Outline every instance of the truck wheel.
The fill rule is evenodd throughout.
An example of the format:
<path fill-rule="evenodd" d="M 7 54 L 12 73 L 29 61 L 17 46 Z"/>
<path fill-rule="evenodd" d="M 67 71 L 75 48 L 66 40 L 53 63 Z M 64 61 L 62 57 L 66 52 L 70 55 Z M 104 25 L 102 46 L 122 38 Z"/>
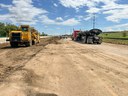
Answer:
<path fill-rule="evenodd" d="M 86 40 L 86 36 L 82 37 L 82 43 L 84 43 L 84 45 L 87 41 Z"/>
<path fill-rule="evenodd" d="M 102 42 L 102 38 L 99 38 L 99 42 L 98 40 L 97 44 L 101 44 Z"/>
<path fill-rule="evenodd" d="M 10 43 L 11 47 L 15 47 L 15 44 L 14 43 Z"/>
<path fill-rule="evenodd" d="M 32 44 L 33 45 L 35 45 L 35 41 L 33 39 Z"/>
<path fill-rule="evenodd" d="M 98 44 L 101 44 L 102 42 L 102 40 L 98 40 L 100 41 L 96 43 Z"/>
<path fill-rule="evenodd" d="M 90 35 L 87 39 L 87 44 L 93 44 L 93 39 Z"/>
<path fill-rule="evenodd" d="M 18 47 L 18 43 L 14 43 L 12 42 L 10 43 L 11 47 Z"/>
<path fill-rule="evenodd" d="M 28 47 L 32 46 L 32 42 L 30 42 L 32 41 L 28 42 L 24 45 L 27 47 Z"/>

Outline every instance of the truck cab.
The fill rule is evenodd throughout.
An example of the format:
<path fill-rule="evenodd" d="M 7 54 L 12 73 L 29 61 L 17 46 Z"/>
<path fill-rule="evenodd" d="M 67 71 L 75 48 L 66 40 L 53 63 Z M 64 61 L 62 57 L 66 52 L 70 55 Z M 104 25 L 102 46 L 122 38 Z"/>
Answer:
<path fill-rule="evenodd" d="M 77 37 L 79 32 L 81 31 L 79 30 L 74 30 L 72 36 L 72 40 L 77 41 Z"/>

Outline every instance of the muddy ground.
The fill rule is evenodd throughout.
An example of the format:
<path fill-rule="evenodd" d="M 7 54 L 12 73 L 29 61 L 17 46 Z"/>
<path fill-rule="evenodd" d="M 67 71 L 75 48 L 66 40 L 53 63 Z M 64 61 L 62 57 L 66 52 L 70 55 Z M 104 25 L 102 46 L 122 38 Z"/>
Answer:
<path fill-rule="evenodd" d="M 102 43 L 101 45 L 97 45 L 83 44 L 71 41 L 70 39 L 64 39 L 60 40 L 59 38 L 45 38 L 41 40 L 40 44 L 35 45 L 31 47 L 27 47 L 21 46 L 18 48 L 11 48 L 9 44 L 5 44 L 0 47 L 0 96 L 128 96 L 128 46 L 122 45 L 118 45 L 106 43 Z"/>

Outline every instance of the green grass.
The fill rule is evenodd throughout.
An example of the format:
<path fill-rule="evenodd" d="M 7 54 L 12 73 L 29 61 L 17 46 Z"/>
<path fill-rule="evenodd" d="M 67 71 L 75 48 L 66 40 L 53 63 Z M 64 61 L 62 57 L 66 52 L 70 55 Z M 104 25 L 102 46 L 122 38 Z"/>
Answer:
<path fill-rule="evenodd" d="M 128 45 L 128 40 L 124 40 L 112 39 L 103 39 L 103 42 L 108 43 L 117 44 Z"/>
<path fill-rule="evenodd" d="M 112 33 L 106 32 L 99 35 L 102 36 L 104 38 L 128 38 L 128 31 L 124 31 L 120 32 L 110 32 Z"/>
<path fill-rule="evenodd" d="M 128 45 L 128 31 L 124 31 L 120 32 L 106 32 L 99 35 L 102 37 L 103 37 L 103 42 L 117 44 L 121 44 Z"/>

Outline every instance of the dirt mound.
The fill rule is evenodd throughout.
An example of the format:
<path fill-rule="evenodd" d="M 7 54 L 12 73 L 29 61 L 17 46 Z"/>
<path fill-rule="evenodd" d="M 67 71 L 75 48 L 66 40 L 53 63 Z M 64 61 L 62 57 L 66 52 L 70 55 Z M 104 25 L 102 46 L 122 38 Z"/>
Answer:
<path fill-rule="evenodd" d="M 62 44 L 59 42 L 60 38 L 58 37 L 48 37 L 50 38 L 41 39 L 41 42 L 38 44 L 36 45 L 41 46 L 45 46 L 49 44 Z"/>

